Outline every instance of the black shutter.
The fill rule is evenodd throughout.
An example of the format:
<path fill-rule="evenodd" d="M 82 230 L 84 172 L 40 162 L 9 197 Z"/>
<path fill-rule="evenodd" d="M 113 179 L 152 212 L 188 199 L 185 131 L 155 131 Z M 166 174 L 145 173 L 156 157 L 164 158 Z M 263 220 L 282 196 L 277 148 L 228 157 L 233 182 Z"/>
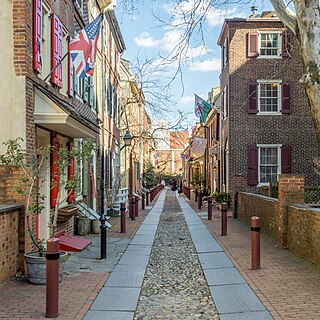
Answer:
<path fill-rule="evenodd" d="M 282 56 L 283 58 L 287 58 L 291 56 L 292 47 L 291 40 L 291 34 L 289 32 L 285 31 L 283 32 L 282 33 Z"/>
<path fill-rule="evenodd" d="M 282 82 L 281 86 L 282 88 L 282 113 L 290 114 L 291 112 L 291 95 L 290 84 L 285 82 Z"/>
<path fill-rule="evenodd" d="M 286 174 L 291 174 L 292 172 L 292 148 L 287 146 L 282 146 L 281 149 L 281 173 Z"/>
<path fill-rule="evenodd" d="M 258 183 L 258 147 L 256 146 L 250 146 L 248 150 L 248 185 L 251 186 L 256 186 Z"/>
<path fill-rule="evenodd" d="M 257 81 L 251 80 L 248 83 L 248 113 L 257 113 L 258 111 L 258 86 Z"/>

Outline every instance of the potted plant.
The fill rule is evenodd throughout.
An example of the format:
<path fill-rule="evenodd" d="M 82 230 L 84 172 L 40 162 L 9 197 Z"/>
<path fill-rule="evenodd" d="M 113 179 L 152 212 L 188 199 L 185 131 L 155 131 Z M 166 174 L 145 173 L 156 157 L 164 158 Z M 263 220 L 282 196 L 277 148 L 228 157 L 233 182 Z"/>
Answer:
<path fill-rule="evenodd" d="M 228 208 L 230 208 L 231 204 L 231 195 L 229 193 L 223 192 L 213 192 L 211 195 L 214 201 L 220 204 L 222 203 L 226 203 L 228 204 Z"/>
<path fill-rule="evenodd" d="M 21 137 L 16 139 L 3 142 L 7 149 L 5 154 L 0 155 L 0 164 L 18 166 L 22 172 L 17 184 L 13 187 L 18 194 L 25 196 L 25 210 L 27 230 L 35 250 L 24 255 L 26 263 L 28 278 L 31 283 L 38 284 L 45 284 L 46 280 L 46 274 L 45 239 L 37 239 L 34 228 L 34 223 L 33 215 L 40 214 L 44 207 L 45 195 L 41 195 L 39 186 L 45 179 L 41 170 L 46 159 L 48 159 L 53 151 L 53 147 L 49 145 L 44 147 L 43 146 L 36 149 L 31 153 L 21 147 L 23 140 Z M 55 234 L 57 227 L 57 223 L 59 208 L 61 202 L 61 191 L 63 187 L 68 191 L 68 195 L 75 190 L 78 182 L 78 178 L 76 174 L 70 179 L 63 178 L 59 180 L 59 190 L 53 215 L 50 223 L 51 237 Z M 59 151 L 59 155 L 56 159 L 56 163 L 59 168 L 60 172 L 63 172 L 75 155 L 80 155 L 73 151 L 67 152 L 64 150 Z M 67 259 L 67 252 L 60 252 L 60 272 L 63 269 L 64 263 Z M 91 153 L 93 144 L 88 148 L 85 146 L 82 150 L 83 154 Z"/>

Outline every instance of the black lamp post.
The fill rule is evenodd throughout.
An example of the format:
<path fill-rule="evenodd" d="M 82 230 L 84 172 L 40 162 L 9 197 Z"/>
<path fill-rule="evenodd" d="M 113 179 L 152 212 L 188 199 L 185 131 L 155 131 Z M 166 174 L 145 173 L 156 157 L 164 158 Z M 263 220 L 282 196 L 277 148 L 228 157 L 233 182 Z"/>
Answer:
<path fill-rule="evenodd" d="M 132 168 L 132 151 L 130 148 L 129 159 L 129 204 L 133 193 L 133 185 Z M 127 130 L 123 138 L 124 142 L 124 146 L 127 147 L 131 146 L 131 145 L 133 138 L 128 130 Z"/>

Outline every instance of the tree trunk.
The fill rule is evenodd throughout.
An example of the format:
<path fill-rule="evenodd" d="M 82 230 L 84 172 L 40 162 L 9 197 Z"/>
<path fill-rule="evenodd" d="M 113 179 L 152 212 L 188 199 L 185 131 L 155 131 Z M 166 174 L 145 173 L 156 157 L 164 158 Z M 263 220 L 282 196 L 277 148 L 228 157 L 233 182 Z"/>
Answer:
<path fill-rule="evenodd" d="M 293 0 L 296 13 L 295 15 L 288 7 L 283 0 L 270 0 L 281 21 L 290 29 L 295 33 L 300 44 L 302 58 L 304 65 L 304 73 L 300 81 L 304 86 L 310 103 L 312 116 L 314 121 L 318 139 L 320 142 L 320 53 L 320 15 L 319 0 L 310 0 L 306 1 L 300 0 Z"/>

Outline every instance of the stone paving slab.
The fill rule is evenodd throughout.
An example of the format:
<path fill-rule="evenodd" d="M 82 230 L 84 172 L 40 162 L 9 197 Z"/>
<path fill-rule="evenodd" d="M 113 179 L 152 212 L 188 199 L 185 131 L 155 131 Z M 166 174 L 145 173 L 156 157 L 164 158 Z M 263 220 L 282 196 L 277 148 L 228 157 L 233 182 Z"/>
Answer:
<path fill-rule="evenodd" d="M 194 243 L 197 253 L 202 253 L 219 252 L 223 252 L 223 250 L 217 242 L 213 241 L 208 242 L 206 241 L 196 241 Z"/>
<path fill-rule="evenodd" d="M 215 252 L 213 253 L 200 253 L 199 256 L 200 261 L 202 265 L 203 269 L 208 269 L 223 268 L 234 267 L 234 266 L 230 260 L 226 255 L 224 252 Z"/>
<path fill-rule="evenodd" d="M 257 297 L 250 287 L 245 283 L 239 284 L 220 286 L 210 286 L 209 288 L 218 310 L 219 314 L 232 313 L 239 313 L 257 311 L 266 311 L 264 306 Z"/>
<path fill-rule="evenodd" d="M 151 252 L 152 248 L 151 244 L 150 246 L 136 245 L 129 245 L 126 251 L 127 252 L 135 252 L 139 254 L 141 253 L 142 254 L 149 255 Z"/>
<path fill-rule="evenodd" d="M 112 272 L 105 285 L 107 287 L 141 287 L 143 282 L 144 274 L 144 272 L 140 271 L 128 270 L 130 271 L 120 271 L 116 272 L 116 271 Z"/>
<path fill-rule="evenodd" d="M 146 265 L 142 264 L 135 264 L 131 265 L 125 264 L 118 264 L 114 267 L 113 272 L 142 272 L 144 273 L 146 269 Z"/>
<path fill-rule="evenodd" d="M 132 312 L 126 312 L 108 311 L 88 311 L 88 312 L 84 318 L 84 320 L 110 320 L 133 320 L 134 316 L 134 313 Z"/>
<path fill-rule="evenodd" d="M 139 235 L 141 236 L 136 236 L 132 239 L 131 244 L 140 245 L 145 245 L 147 244 L 152 245 L 154 240 L 154 236 L 145 236 Z"/>
<path fill-rule="evenodd" d="M 138 264 L 147 265 L 149 259 L 149 255 L 137 253 L 138 252 L 128 251 L 122 257 L 119 262 L 119 264 L 126 264 L 131 265 Z"/>
<path fill-rule="evenodd" d="M 136 308 L 140 292 L 140 288 L 108 287 L 103 287 L 90 309 L 95 311 L 99 310 L 100 311 L 130 311 L 134 312 Z"/>
<path fill-rule="evenodd" d="M 236 284 L 245 283 L 245 281 L 236 268 L 224 268 L 220 269 L 205 269 L 204 272 L 207 281 L 209 286 L 225 285 Z"/>
<path fill-rule="evenodd" d="M 220 320 L 271 320 L 273 319 L 267 311 L 263 311 L 259 312 L 249 312 L 241 313 L 225 314 L 221 314 L 220 316 Z"/>

